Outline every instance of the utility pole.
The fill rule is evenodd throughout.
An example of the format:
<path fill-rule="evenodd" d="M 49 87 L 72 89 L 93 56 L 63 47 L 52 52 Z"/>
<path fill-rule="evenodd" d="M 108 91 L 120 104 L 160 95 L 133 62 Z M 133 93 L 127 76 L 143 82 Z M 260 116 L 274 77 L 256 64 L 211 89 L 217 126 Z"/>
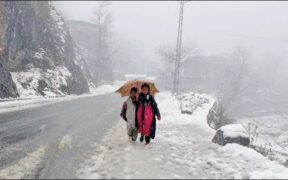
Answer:
<path fill-rule="evenodd" d="M 182 0 L 180 2 L 180 3 L 179 21 L 178 22 L 178 32 L 177 39 L 176 50 L 175 67 L 174 75 L 173 88 L 173 93 L 177 96 L 179 93 L 179 85 L 180 67 L 181 55 L 182 37 L 182 28 L 183 22 L 184 4 L 185 2 Z"/>

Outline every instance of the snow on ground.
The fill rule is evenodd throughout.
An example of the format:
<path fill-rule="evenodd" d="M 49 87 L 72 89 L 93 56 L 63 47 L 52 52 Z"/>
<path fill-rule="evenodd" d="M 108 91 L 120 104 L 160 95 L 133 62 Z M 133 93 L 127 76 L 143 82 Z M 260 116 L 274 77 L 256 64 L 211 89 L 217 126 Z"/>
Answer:
<path fill-rule="evenodd" d="M 60 142 L 58 148 L 59 149 L 61 150 L 67 147 L 71 149 L 72 147 L 72 142 L 73 136 L 71 135 L 67 135 L 63 136 L 63 137 Z"/>
<path fill-rule="evenodd" d="M 288 115 L 284 113 L 280 113 L 282 114 L 275 114 L 260 116 L 259 117 L 245 118 L 239 119 L 238 122 L 248 129 L 250 123 L 251 132 L 251 136 L 254 136 L 255 126 L 257 126 L 258 137 L 252 143 L 257 146 L 267 147 L 268 148 L 267 144 L 271 143 L 272 153 L 273 151 L 274 157 L 273 158 L 284 164 L 288 159 L 288 134 L 287 130 L 288 126 L 288 122 L 287 121 Z"/>
<path fill-rule="evenodd" d="M 240 124 L 230 124 L 223 126 L 219 129 L 223 131 L 223 134 L 224 138 L 227 137 L 242 137 L 249 138 L 249 137 L 246 131 L 242 125 Z"/>
<path fill-rule="evenodd" d="M 275 114 L 257 117 L 251 118 L 240 119 L 239 122 L 241 122 L 244 126 L 248 127 L 249 122 L 250 123 L 258 126 L 259 138 L 266 141 L 268 143 L 273 143 L 275 148 L 277 147 L 277 150 L 288 152 L 288 134 L 287 130 L 288 126 L 287 117 L 288 119 L 288 114 L 281 113 L 283 114 Z"/>
<path fill-rule="evenodd" d="M 207 113 L 215 101 L 210 97 L 210 102 L 197 109 L 192 115 L 180 114 L 180 103 L 168 93 L 164 92 L 158 94 L 155 98 L 158 103 L 162 117 L 161 121 L 157 123 L 157 128 L 156 139 L 152 141 L 149 145 L 145 145 L 137 140 L 137 142 L 133 142 L 126 136 L 126 124 L 119 116 L 119 122 L 112 129 L 108 130 L 103 139 L 99 142 L 94 144 L 94 149 L 87 154 L 95 154 L 90 157 L 87 155 L 87 159 L 80 165 L 77 174 L 79 178 L 148 178 L 170 178 L 209 178 L 213 179 L 218 178 L 288 178 L 288 169 L 272 161 L 253 150 L 236 144 L 229 144 L 223 147 L 210 142 L 216 132 L 208 127 L 206 120 Z"/>
<path fill-rule="evenodd" d="M 90 92 L 93 94 L 101 95 L 102 94 L 106 94 L 107 92 L 110 93 L 115 92 L 117 89 L 115 85 L 111 85 L 107 84 L 108 85 L 103 85 L 96 88 L 90 89 Z"/>
<path fill-rule="evenodd" d="M 19 179 L 24 178 L 27 176 L 31 175 L 34 171 L 41 163 L 44 156 L 45 151 L 45 147 L 41 146 L 34 152 L 28 154 L 22 159 L 17 163 L 6 168 L 0 171 L 0 178 L 3 179 Z"/>
<path fill-rule="evenodd" d="M 33 108 L 40 106 L 46 105 L 59 102 L 73 100 L 78 98 L 82 98 L 92 96 L 96 96 L 115 92 L 120 86 L 122 82 L 115 82 L 111 85 L 103 85 L 96 88 L 90 93 L 89 94 L 77 95 L 57 96 L 45 97 L 41 97 L 37 96 L 32 98 L 18 98 L 4 99 L 0 101 L 0 113 L 10 112 L 20 110 L 22 109 Z"/>

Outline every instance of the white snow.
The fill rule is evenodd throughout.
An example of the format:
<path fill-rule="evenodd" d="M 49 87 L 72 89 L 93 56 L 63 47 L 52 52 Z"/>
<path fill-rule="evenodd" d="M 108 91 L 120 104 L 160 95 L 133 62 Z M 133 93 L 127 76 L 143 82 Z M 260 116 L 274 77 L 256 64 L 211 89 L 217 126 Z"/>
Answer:
<path fill-rule="evenodd" d="M 120 86 L 113 84 L 114 85 L 107 84 L 103 84 L 105 85 L 102 85 L 98 87 L 94 88 L 95 87 L 90 87 L 90 92 L 93 94 L 101 95 L 103 94 L 115 92 L 119 87 Z"/>
<path fill-rule="evenodd" d="M 61 150 L 67 147 L 70 148 L 72 148 L 72 139 L 73 139 L 72 135 L 67 135 L 63 136 L 63 137 L 60 142 L 58 148 L 59 149 Z"/>
<path fill-rule="evenodd" d="M 67 41 L 65 39 L 67 35 L 67 33 L 65 28 L 65 24 L 63 19 L 59 13 L 51 6 L 50 7 L 50 15 L 54 21 L 55 21 L 57 25 L 59 30 L 57 32 L 57 36 L 60 37 L 60 42 L 63 44 Z M 63 48 L 62 51 L 64 52 L 65 49 L 64 46 L 61 47 Z"/>
<path fill-rule="evenodd" d="M 145 78 L 148 76 L 145 74 L 125 74 L 124 76 L 126 80 L 128 80 L 136 78 Z"/>
<path fill-rule="evenodd" d="M 156 179 L 169 178 L 226 178 L 243 178 L 247 179 L 252 178 L 288 178 L 288 169 L 272 161 L 253 150 L 237 144 L 229 144 L 223 147 L 210 142 L 216 132 L 207 125 L 206 118 L 207 114 L 215 100 L 211 97 L 207 96 L 210 101 L 197 108 L 193 115 L 181 114 L 179 107 L 180 103 L 167 92 L 158 93 L 155 98 L 160 109 L 162 118 L 157 124 L 157 128 L 156 139 L 146 146 L 142 143 L 129 140 L 126 134 L 126 124 L 119 116 L 119 122 L 111 129 L 106 132 L 102 140 L 94 144 L 94 148 L 91 152 L 87 152 L 87 158 L 84 163 L 80 165 L 76 175 L 80 178 L 118 178 L 122 179 L 129 178 Z M 88 154 L 93 153 L 91 157 Z"/>
<path fill-rule="evenodd" d="M 249 137 L 244 127 L 240 124 L 230 124 L 223 126 L 219 129 L 223 131 L 223 134 L 224 138 L 227 137 L 242 137 L 249 138 Z"/>
<path fill-rule="evenodd" d="M 15 83 L 20 96 L 21 97 L 35 97 L 42 96 L 38 91 L 39 84 L 39 80 L 44 80 L 47 84 L 46 90 L 45 88 L 44 90 L 45 96 L 50 96 L 63 95 L 65 94 L 61 91 L 59 89 L 61 85 L 67 85 L 67 79 L 71 78 L 72 75 L 70 71 L 64 66 L 58 66 L 54 68 L 56 69 L 49 69 L 45 72 L 41 69 L 37 68 L 33 68 L 31 69 L 27 72 L 11 72 L 12 78 Z"/>
<path fill-rule="evenodd" d="M 147 79 L 146 80 L 154 81 L 158 78 L 154 76 L 149 76 L 145 78 Z"/>
<path fill-rule="evenodd" d="M 0 170 L 0 178 L 3 179 L 18 179 L 25 178 L 25 176 L 32 174 L 35 169 L 37 169 L 41 163 L 44 156 L 45 151 L 45 147 L 41 146 L 37 149 L 37 150 L 33 152 L 26 155 L 26 157 L 25 157 L 15 164 L 8 167 L 4 169 Z"/>
<path fill-rule="evenodd" d="M 18 92 L 20 96 L 29 97 L 34 96 L 34 98 L 37 94 L 36 90 L 38 86 L 38 80 L 41 79 L 41 69 L 37 68 L 33 68 L 27 72 L 11 72 L 12 78 L 14 82 L 16 85 Z M 22 85 L 23 83 L 27 84 L 27 88 Z"/>
<path fill-rule="evenodd" d="M 34 57 L 35 58 L 39 59 L 43 59 L 46 53 L 44 49 L 43 48 L 39 48 L 39 52 L 35 52 Z"/>
<path fill-rule="evenodd" d="M 269 145 L 266 144 L 271 144 L 271 146 L 273 154 L 273 158 L 277 160 L 282 163 L 285 163 L 288 159 L 288 134 L 287 130 L 288 126 L 288 122 L 287 121 L 288 115 L 284 113 L 272 114 L 268 112 L 269 115 L 260 116 L 251 118 L 247 118 L 239 119 L 239 121 L 242 125 L 248 129 L 250 123 L 251 132 L 251 136 L 254 136 L 255 126 L 257 126 L 257 131 L 258 135 L 256 139 L 252 142 L 254 146 L 255 145 L 259 147 L 264 147 Z"/>
<path fill-rule="evenodd" d="M 46 77 L 50 79 L 51 79 L 51 86 L 54 87 L 60 88 L 61 83 L 63 85 L 67 85 L 67 79 L 71 77 L 72 77 L 72 73 L 64 66 L 57 66 L 54 70 L 50 70 L 50 69 L 47 70 L 47 74 L 45 74 Z M 54 78 L 54 79 L 52 78 L 53 76 Z"/>
<path fill-rule="evenodd" d="M 155 76 L 149 76 L 145 74 L 125 74 L 124 76 L 126 80 L 137 79 L 137 78 L 151 81 L 154 81 L 158 78 Z"/>

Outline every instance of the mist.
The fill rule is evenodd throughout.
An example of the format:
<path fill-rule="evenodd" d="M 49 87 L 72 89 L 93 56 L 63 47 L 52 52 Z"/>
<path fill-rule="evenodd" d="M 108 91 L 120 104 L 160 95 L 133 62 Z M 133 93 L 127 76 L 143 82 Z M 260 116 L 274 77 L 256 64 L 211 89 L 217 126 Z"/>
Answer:
<path fill-rule="evenodd" d="M 288 39 L 288 16 L 287 12 L 288 6 L 288 2 L 246 2 L 237 1 L 235 2 L 213 2 L 187 1 L 184 8 L 183 32 L 182 39 L 184 46 L 197 48 L 197 53 L 190 55 L 187 59 L 200 56 L 209 57 L 222 57 L 229 60 L 224 65 L 220 65 L 215 71 L 220 72 L 226 71 L 230 66 L 231 55 L 235 49 L 246 49 L 242 53 L 247 54 L 247 60 L 245 60 L 245 68 L 247 71 L 243 76 L 251 82 L 245 82 L 251 85 L 243 89 L 265 90 L 267 89 L 278 91 L 287 91 L 288 87 L 286 83 L 288 75 L 287 71 Z M 179 7 L 179 2 L 171 1 L 158 1 L 154 2 L 150 1 L 112 1 L 108 10 L 113 17 L 110 29 L 116 54 L 113 62 L 114 68 L 128 74 L 148 74 L 156 76 L 163 88 L 172 87 L 166 84 L 172 84 L 174 65 L 173 60 L 167 64 L 167 60 L 159 53 L 159 48 L 165 46 L 173 49 L 176 45 L 178 25 Z M 53 2 L 67 20 L 75 20 L 88 22 L 92 23 L 93 11 L 98 2 L 85 1 L 81 2 L 58 1 Z M 200 88 L 195 81 L 187 80 L 188 75 L 182 69 L 182 82 L 180 85 L 183 91 L 190 90 L 207 92 L 217 94 L 220 81 L 226 81 L 217 74 L 211 75 L 219 77 L 213 88 L 210 81 L 204 80 L 201 82 L 209 85 L 209 89 L 206 85 Z M 169 82 L 165 82 L 160 77 L 168 77 Z M 192 62 L 191 71 L 195 71 L 195 67 Z M 170 66 L 170 70 L 166 69 Z"/>
<path fill-rule="evenodd" d="M 273 2 L 269 1 L 261 2 L 243 2 L 239 1 L 235 2 L 197 2 L 189 2 L 185 5 L 184 14 L 183 37 L 184 41 L 194 41 L 201 49 L 203 54 L 207 55 L 224 53 L 230 50 L 237 45 L 247 46 L 256 50 L 260 53 L 262 52 L 273 51 L 279 52 L 283 51 L 287 52 L 286 46 L 288 42 L 287 31 L 288 25 L 287 21 L 288 15 L 286 12 L 288 7 L 288 2 Z M 149 46 L 153 55 L 153 49 L 163 43 L 176 45 L 179 3 L 174 1 L 158 1 L 154 2 L 138 1 L 134 2 L 120 1 L 114 1 L 111 6 L 111 12 L 113 13 L 114 21 L 113 28 L 116 32 L 132 38 L 137 38 L 145 47 Z M 65 1 L 61 2 L 55 2 L 67 18 L 76 20 L 91 21 L 93 7 L 98 2 L 90 2 Z"/>
<path fill-rule="evenodd" d="M 288 2 L 274 2 L 270 1 L 254 2 L 241 1 L 229 2 L 223 2 L 217 1 L 213 2 L 187 1 L 184 7 L 184 13 L 182 37 L 182 56 L 180 72 L 180 92 L 196 92 L 213 94 L 218 100 L 218 112 L 223 115 L 222 121 L 219 126 L 228 123 L 242 121 L 239 119 L 255 116 L 260 118 L 264 116 L 259 112 L 271 112 L 267 114 L 287 113 L 288 71 L 288 63 L 287 59 L 288 53 L 288 16 L 287 12 Z M 173 91 L 174 75 L 179 12 L 179 2 L 171 1 L 134 1 L 113 1 L 109 8 L 113 18 L 111 29 L 111 35 L 117 52 L 113 62 L 114 68 L 123 74 L 144 74 L 157 77 L 156 81 L 161 90 Z M 93 9 L 98 2 L 54 2 L 59 10 L 67 20 L 76 20 L 90 22 L 93 15 Z M 284 121 L 281 117 L 279 121 Z"/>

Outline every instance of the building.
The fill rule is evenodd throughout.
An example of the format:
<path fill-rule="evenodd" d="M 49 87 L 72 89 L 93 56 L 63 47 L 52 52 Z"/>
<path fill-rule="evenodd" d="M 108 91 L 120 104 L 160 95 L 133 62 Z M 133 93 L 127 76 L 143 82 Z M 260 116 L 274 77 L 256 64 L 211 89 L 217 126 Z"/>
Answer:
<path fill-rule="evenodd" d="M 180 86 L 181 90 L 190 90 L 200 92 L 210 92 L 218 86 L 220 81 L 221 76 L 220 76 L 223 71 L 224 65 L 226 61 L 226 57 L 216 56 L 193 56 L 184 61 L 182 65 L 180 80 Z"/>

